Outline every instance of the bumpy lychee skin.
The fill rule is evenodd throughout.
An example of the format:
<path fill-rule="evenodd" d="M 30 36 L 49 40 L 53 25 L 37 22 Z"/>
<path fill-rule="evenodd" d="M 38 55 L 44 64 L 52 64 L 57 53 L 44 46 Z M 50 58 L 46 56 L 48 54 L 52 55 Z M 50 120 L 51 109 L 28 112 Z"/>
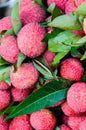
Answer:
<path fill-rule="evenodd" d="M 15 117 L 11 122 L 9 128 L 9 130 L 33 130 L 30 124 L 30 119 L 29 115 L 23 115 L 21 116 Z"/>
<path fill-rule="evenodd" d="M 64 124 L 60 126 L 60 130 L 70 130 L 72 129 L 68 127 L 68 126 Z"/>
<path fill-rule="evenodd" d="M 43 22 L 46 17 L 46 13 L 44 9 L 39 5 L 35 3 L 34 3 L 30 0 L 21 0 L 20 4 L 19 13 L 20 11 L 20 16 L 21 20 L 24 25 L 31 22 Z"/>
<path fill-rule="evenodd" d="M 83 30 L 73 30 L 72 32 L 78 36 L 83 36 L 85 34 Z"/>
<path fill-rule="evenodd" d="M 69 14 L 75 11 L 77 8 L 75 4 L 74 0 L 69 0 L 66 2 L 65 9 L 65 13 L 68 14 Z"/>
<path fill-rule="evenodd" d="M 16 38 L 15 36 L 9 35 L 10 36 L 6 36 L 4 37 L 0 46 L 0 55 L 7 61 L 11 63 L 15 63 L 17 61 L 18 57 L 19 51 Z"/>
<path fill-rule="evenodd" d="M 65 59 L 61 64 L 60 73 L 61 77 L 66 78 L 70 80 L 74 80 L 78 81 L 81 80 L 82 77 L 84 73 L 84 69 L 81 63 L 78 59 L 74 58 L 67 58 L 69 59 Z"/>
<path fill-rule="evenodd" d="M 29 57 L 34 58 L 42 54 L 44 51 L 46 47 L 46 43 L 42 42 L 42 40 L 44 37 L 46 33 L 45 29 L 39 24 L 37 23 L 30 23 L 26 25 L 25 25 L 20 31 L 18 35 L 18 39 L 16 40 L 18 40 L 18 44 L 20 51 Z"/>
<path fill-rule="evenodd" d="M 31 114 L 30 119 L 31 124 L 34 129 L 39 130 L 53 130 L 56 124 L 56 118 L 51 111 L 47 109 L 43 109 L 43 110 L 38 111 Z"/>
<path fill-rule="evenodd" d="M 68 104 L 74 111 L 78 113 L 83 112 L 85 112 L 86 110 L 86 83 L 82 82 L 76 82 L 78 83 L 74 83 L 69 89 L 67 95 L 67 100 Z"/>
<path fill-rule="evenodd" d="M 62 117 L 62 119 L 63 123 L 67 125 L 68 119 L 69 117 L 63 114 Z"/>
<path fill-rule="evenodd" d="M 11 92 L 13 101 L 17 101 L 20 102 L 24 100 L 30 93 L 30 90 L 28 89 L 18 89 L 14 87 L 11 89 Z"/>
<path fill-rule="evenodd" d="M 48 6 L 52 4 L 53 3 L 55 3 L 63 12 L 65 9 L 65 5 L 67 1 L 68 0 L 47 0 Z"/>
<path fill-rule="evenodd" d="M 49 66 L 51 66 L 51 65 L 56 54 L 55 53 L 48 50 L 46 50 L 44 54 L 44 57 Z"/>
<path fill-rule="evenodd" d="M 77 7 L 79 6 L 84 2 L 86 2 L 86 0 L 74 0 L 75 3 Z"/>
<path fill-rule="evenodd" d="M 86 33 L 86 17 L 83 22 L 83 28 L 85 35 Z"/>
<path fill-rule="evenodd" d="M 9 130 L 9 123 L 11 122 L 7 121 L 4 121 L 4 120 L 6 117 L 6 115 L 2 115 L 4 116 L 0 116 L 0 130 Z"/>
<path fill-rule="evenodd" d="M 68 121 L 68 125 L 71 129 L 75 130 L 79 130 L 80 123 L 84 120 L 86 119 L 86 115 L 84 116 L 79 116 L 73 117 L 69 117 Z"/>
<path fill-rule="evenodd" d="M 10 104 L 10 92 L 7 90 L 3 90 L 5 91 L 0 90 L 0 110 L 4 109 L 6 107 Z"/>
<path fill-rule="evenodd" d="M 67 102 L 64 102 L 61 106 L 61 108 L 64 114 L 68 116 L 75 116 L 79 114 L 80 113 L 77 113 L 69 106 Z"/>
<path fill-rule="evenodd" d="M 5 90 L 11 87 L 4 81 L 0 81 L 0 90 Z"/>
<path fill-rule="evenodd" d="M 80 123 L 79 130 L 86 130 L 86 119 Z"/>
<path fill-rule="evenodd" d="M 21 89 L 32 88 L 34 84 L 35 84 L 38 79 L 39 75 L 39 73 L 32 63 L 23 63 L 18 69 L 15 73 L 14 70 L 14 68 L 12 68 L 10 76 L 12 84 L 13 84 L 13 86 L 19 89 Z"/>
<path fill-rule="evenodd" d="M 9 16 L 5 17 L 0 20 L 0 32 L 11 29 L 12 27 L 11 17 Z"/>

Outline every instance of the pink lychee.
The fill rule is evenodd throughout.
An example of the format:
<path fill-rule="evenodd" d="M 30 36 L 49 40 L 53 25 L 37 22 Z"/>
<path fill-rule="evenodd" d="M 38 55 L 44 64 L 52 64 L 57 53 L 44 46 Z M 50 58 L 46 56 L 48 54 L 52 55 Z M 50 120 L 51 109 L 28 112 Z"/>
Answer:
<path fill-rule="evenodd" d="M 34 58 L 42 54 L 46 48 L 46 43 L 42 42 L 42 40 L 44 37 L 46 33 L 45 29 L 39 24 L 37 23 L 30 23 L 26 25 L 20 30 L 20 31 L 18 35 L 18 40 L 17 38 L 18 42 L 18 46 L 21 52 L 28 56 L 29 57 Z"/>
<path fill-rule="evenodd" d="M 84 2 L 86 2 L 86 0 L 74 0 L 75 3 L 77 7 L 79 6 Z"/>
<path fill-rule="evenodd" d="M 33 128 L 37 130 L 53 130 L 56 124 L 56 118 L 53 113 L 49 110 L 48 109 L 44 109 L 36 112 L 33 112 L 30 117 L 30 121 Z"/>
<path fill-rule="evenodd" d="M 73 30 L 72 32 L 78 36 L 83 36 L 84 35 L 84 31 L 82 30 Z"/>
<path fill-rule="evenodd" d="M 82 82 L 76 82 L 78 83 L 74 83 L 69 89 L 67 95 L 67 100 L 68 104 L 74 111 L 78 113 L 83 112 L 85 112 L 86 110 L 86 83 Z"/>
<path fill-rule="evenodd" d="M 70 130 L 72 129 L 67 126 L 68 125 L 63 124 L 60 126 L 60 130 Z"/>
<path fill-rule="evenodd" d="M 4 116 L 0 116 L 0 130 L 9 130 L 9 123 L 11 122 L 7 121 L 4 121 L 4 120 L 6 117 L 6 115 L 2 115 Z"/>
<path fill-rule="evenodd" d="M 5 90 L 9 88 L 11 87 L 7 84 L 9 83 L 7 83 L 3 80 L 1 81 L 0 82 L 0 90 Z"/>
<path fill-rule="evenodd" d="M 77 8 L 75 4 L 74 0 L 69 0 L 66 2 L 65 9 L 65 13 L 68 14 L 69 14 L 75 11 Z"/>
<path fill-rule="evenodd" d="M 12 35 L 7 35 L 9 36 L 5 36 L 2 40 L 0 47 L 0 55 L 7 61 L 11 63 L 15 63 L 17 61 L 18 57 L 19 51 L 17 43 L 16 37 Z"/>
<path fill-rule="evenodd" d="M 67 125 L 68 119 L 69 117 L 68 116 L 63 114 L 62 117 L 62 119 L 63 123 Z"/>
<path fill-rule="evenodd" d="M 15 117 L 11 122 L 9 128 L 9 130 L 32 130 L 32 127 L 30 123 L 30 119 L 29 115 L 20 115 L 22 116 Z"/>
<path fill-rule="evenodd" d="M 60 73 L 61 77 L 66 78 L 70 80 L 74 80 L 78 81 L 81 80 L 82 77 L 84 73 L 84 69 L 81 62 L 77 59 L 75 58 L 68 58 L 64 60 L 63 60 L 61 64 Z"/>
<path fill-rule="evenodd" d="M 86 17 L 83 22 L 83 28 L 85 35 L 86 33 Z"/>
<path fill-rule="evenodd" d="M 80 123 L 79 130 L 86 130 L 86 119 Z"/>
<path fill-rule="evenodd" d="M 13 84 L 13 86 L 19 89 L 21 89 L 32 88 L 34 84 L 35 84 L 38 79 L 39 75 L 39 73 L 35 67 L 32 63 L 23 63 L 18 69 L 15 73 L 14 70 L 14 68 L 12 68 L 10 76 L 12 84 Z"/>

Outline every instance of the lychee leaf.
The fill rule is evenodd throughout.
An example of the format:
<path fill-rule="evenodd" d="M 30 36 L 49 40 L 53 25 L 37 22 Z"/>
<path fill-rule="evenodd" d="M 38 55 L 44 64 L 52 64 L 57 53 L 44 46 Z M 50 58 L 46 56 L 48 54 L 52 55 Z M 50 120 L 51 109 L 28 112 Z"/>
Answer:
<path fill-rule="evenodd" d="M 22 25 L 19 14 L 19 2 L 16 2 L 16 3 L 13 8 L 12 11 L 11 15 L 12 21 L 12 23 L 13 29 L 16 35 L 17 35 L 22 26 Z"/>
<path fill-rule="evenodd" d="M 15 35 L 14 30 L 12 29 L 8 30 L 5 32 L 5 35 Z"/>
<path fill-rule="evenodd" d="M 86 60 L 86 50 L 80 60 L 83 61 L 81 60 Z"/>
<path fill-rule="evenodd" d="M 26 57 L 23 53 L 19 53 L 17 63 L 16 67 L 17 65 L 17 69 L 18 68 L 26 58 Z"/>
<path fill-rule="evenodd" d="M 10 64 L 10 63 L 6 61 L 0 56 L 0 66 L 6 65 Z"/>
<path fill-rule="evenodd" d="M 86 2 L 83 2 L 76 10 L 75 12 L 79 15 L 81 15 L 86 16 Z"/>
<path fill-rule="evenodd" d="M 71 49 L 71 54 L 73 57 L 80 58 L 82 57 L 82 55 L 78 50 L 77 48 L 73 47 Z"/>
<path fill-rule="evenodd" d="M 65 30 L 78 30 L 82 29 L 81 25 L 78 19 L 78 16 L 77 15 L 69 14 L 71 15 L 66 14 L 64 15 L 62 15 L 57 17 L 52 21 L 50 21 L 52 22 L 48 24 L 48 26 L 55 27 Z"/>
<path fill-rule="evenodd" d="M 60 80 L 58 81 L 54 80 L 46 84 L 36 91 L 31 94 L 22 102 L 12 111 L 13 112 L 9 114 L 11 115 L 8 115 L 7 119 L 8 119 L 24 114 L 29 114 L 33 112 L 37 111 L 41 109 L 46 108 L 66 98 L 66 95 L 68 90 L 67 86 L 68 87 L 70 83 L 70 81 L 66 80 Z"/>
<path fill-rule="evenodd" d="M 58 127 L 56 127 L 55 130 L 60 130 L 60 128 Z"/>
<path fill-rule="evenodd" d="M 32 0 L 34 1 L 38 4 L 42 6 L 44 6 L 43 2 L 41 1 L 43 0 Z"/>

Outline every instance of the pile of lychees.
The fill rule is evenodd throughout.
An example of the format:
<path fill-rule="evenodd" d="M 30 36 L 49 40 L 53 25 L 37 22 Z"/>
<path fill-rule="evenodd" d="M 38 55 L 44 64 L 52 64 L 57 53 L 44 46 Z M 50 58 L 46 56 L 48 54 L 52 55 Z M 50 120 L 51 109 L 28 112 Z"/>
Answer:
<path fill-rule="evenodd" d="M 13 15 L 16 11 L 12 12 L 12 16 L 8 16 L 0 19 L 0 114 L 1 112 L 0 121 L 0 130 L 34 130 L 32 129 L 39 130 L 86 130 L 86 69 L 86 35 L 85 37 L 86 31 L 86 18 L 85 8 L 82 9 L 81 5 L 83 4 L 83 7 L 86 7 L 86 0 L 48 0 L 44 1 L 38 0 L 20 0 L 18 3 L 18 11 L 19 15 L 18 19 L 14 18 L 17 17 Z M 64 81 L 69 81 L 69 83 L 66 95 L 61 99 L 60 91 L 58 88 L 58 93 L 59 97 L 58 101 L 53 101 L 57 99 L 53 93 L 53 99 L 50 99 L 49 94 L 47 97 L 47 92 L 51 94 L 51 88 L 46 89 L 47 84 L 53 81 L 59 82 L 59 80 Z M 30 105 L 34 105 L 34 108 L 31 113 L 28 113 L 27 106 L 30 103 L 28 102 L 22 105 L 24 101 L 39 90 L 45 86 L 45 91 L 41 92 L 40 95 L 46 93 L 46 97 L 43 97 L 47 105 L 41 109 L 39 106 L 43 105 L 43 102 L 37 102 L 37 106 L 33 101 Z M 21 108 L 25 107 L 25 111 L 17 116 L 12 116 L 15 118 L 9 119 L 9 114 L 11 115 L 12 111 L 16 111 L 16 107 L 20 104 L 20 114 L 21 112 Z M 39 96 L 32 96 L 32 100 L 37 99 L 41 100 Z M 62 86 L 58 85 L 64 89 L 65 89 L 65 82 Z M 46 73 L 52 74 L 51 79 Z M 52 91 L 56 86 L 52 87 Z M 5 68 L 9 68 L 10 67 L 9 71 Z M 56 19 L 59 22 L 55 22 Z M 21 26 L 19 28 L 19 22 Z M 51 102 L 52 105 L 48 104 Z M 4 121 L 8 118 L 9 120 Z M 64 16 L 63 20 L 61 18 Z M 74 19 L 70 19 L 74 17 Z"/>

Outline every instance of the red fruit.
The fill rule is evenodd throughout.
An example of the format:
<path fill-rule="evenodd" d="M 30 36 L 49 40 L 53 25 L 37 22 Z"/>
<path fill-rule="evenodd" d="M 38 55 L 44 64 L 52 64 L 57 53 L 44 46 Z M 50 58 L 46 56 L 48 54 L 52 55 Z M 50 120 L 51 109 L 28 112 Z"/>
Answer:
<path fill-rule="evenodd" d="M 68 126 L 64 124 L 60 126 L 60 130 L 70 130 L 72 129 L 68 127 Z"/>
<path fill-rule="evenodd" d="M 68 125 L 71 129 L 75 130 L 79 130 L 80 123 L 84 120 L 86 119 L 86 114 L 85 116 L 81 116 L 73 117 L 69 117 L 68 121 Z"/>
<path fill-rule="evenodd" d="M 74 0 L 77 7 L 79 6 L 84 2 L 86 2 L 86 0 Z"/>
<path fill-rule="evenodd" d="M 9 128 L 9 130 L 33 130 L 30 124 L 30 120 L 29 115 L 20 115 L 22 116 L 15 117 L 11 122 Z"/>
<path fill-rule="evenodd" d="M 80 123 L 79 130 L 86 130 L 86 119 Z"/>
<path fill-rule="evenodd" d="M 5 36 L 2 40 L 2 42 L 0 46 L 0 55 L 6 60 L 11 63 L 15 63 L 17 61 L 18 57 L 19 50 L 17 45 L 17 41 L 15 36 L 9 35 L 10 36 Z"/>
<path fill-rule="evenodd" d="M 2 115 L 4 116 L 0 116 L 0 130 L 9 130 L 9 121 L 4 121 L 4 120 L 6 117 L 6 115 Z"/>
<path fill-rule="evenodd" d="M 65 60 L 61 63 L 60 73 L 61 77 L 66 78 L 70 80 L 74 80 L 78 81 L 81 80 L 82 77 L 84 73 L 84 69 L 81 63 L 78 59 L 74 58 L 69 58 Z"/>
<path fill-rule="evenodd" d="M 18 89 L 14 87 L 11 89 L 11 92 L 13 101 L 19 101 L 19 102 L 24 100 L 30 93 L 30 90 L 28 89 Z"/>
<path fill-rule="evenodd" d="M 50 33 L 55 29 L 52 27 L 48 27 L 45 29 L 49 32 L 47 33 Z M 48 19 L 47 17 L 45 21 L 49 21 L 47 20 L 51 21 L 52 17 L 53 16 L 49 16 Z"/>
<path fill-rule="evenodd" d="M 18 69 L 15 73 L 14 70 L 14 68 L 12 68 L 10 76 L 11 80 L 11 81 L 13 85 L 14 86 L 19 89 L 21 89 L 32 88 L 34 84 L 35 84 L 38 79 L 39 75 L 39 73 L 32 63 L 23 63 Z"/>
<path fill-rule="evenodd" d="M 39 24 L 37 23 L 30 23 L 26 25 L 20 30 L 20 31 L 18 35 L 18 39 L 16 40 L 18 40 L 18 44 L 20 51 L 29 57 L 34 58 L 42 54 L 46 48 L 46 43 L 43 43 L 42 40 L 44 37 L 46 33 L 45 29 Z"/>
<path fill-rule="evenodd" d="M 47 0 L 48 6 L 49 6 L 53 3 L 55 3 L 63 12 L 65 9 L 65 5 L 67 1 L 68 0 Z"/>
<path fill-rule="evenodd" d="M 75 34 L 79 36 L 83 36 L 84 35 L 84 31 L 82 30 L 73 30 L 72 32 Z"/>
<path fill-rule="evenodd" d="M 11 87 L 4 81 L 0 81 L 0 90 L 5 90 Z"/>
<path fill-rule="evenodd" d="M 67 102 L 64 102 L 61 106 L 61 108 L 65 115 L 70 116 L 75 116 L 79 114 L 77 113 L 69 106 Z"/>
<path fill-rule="evenodd" d="M 44 9 L 39 5 L 35 3 L 34 3 L 30 0 L 21 0 L 20 4 L 19 13 L 20 11 L 20 16 L 21 20 L 24 25 L 31 22 L 40 22 L 44 21 L 44 20 L 46 17 L 46 13 Z"/>
<path fill-rule="evenodd" d="M 56 118 L 51 111 L 47 109 L 45 109 L 35 112 L 33 112 L 30 117 L 30 121 L 33 128 L 37 130 L 53 130 L 56 124 Z"/>
<path fill-rule="evenodd" d="M 0 110 L 4 109 L 6 107 L 10 104 L 10 92 L 6 90 L 2 91 L 1 89 L 0 92 Z"/>
<path fill-rule="evenodd" d="M 82 82 L 76 82 L 78 83 L 74 83 L 69 89 L 67 95 L 67 100 L 68 104 L 74 111 L 78 113 L 83 112 L 85 112 L 86 110 L 86 83 Z"/>
<path fill-rule="evenodd" d="M 62 115 L 62 119 L 63 123 L 67 125 L 68 119 L 69 117 L 65 115 Z"/>
<path fill-rule="evenodd" d="M 86 17 L 83 22 L 83 28 L 85 35 L 86 33 Z"/>
<path fill-rule="evenodd" d="M 76 6 L 74 0 L 69 0 L 66 2 L 65 9 L 65 13 L 68 14 L 69 14 L 75 11 L 77 7 Z"/>
<path fill-rule="evenodd" d="M 12 27 L 11 17 L 10 16 L 6 16 L 8 17 L 5 17 L 1 19 L 0 20 L 0 32 L 11 29 Z"/>

